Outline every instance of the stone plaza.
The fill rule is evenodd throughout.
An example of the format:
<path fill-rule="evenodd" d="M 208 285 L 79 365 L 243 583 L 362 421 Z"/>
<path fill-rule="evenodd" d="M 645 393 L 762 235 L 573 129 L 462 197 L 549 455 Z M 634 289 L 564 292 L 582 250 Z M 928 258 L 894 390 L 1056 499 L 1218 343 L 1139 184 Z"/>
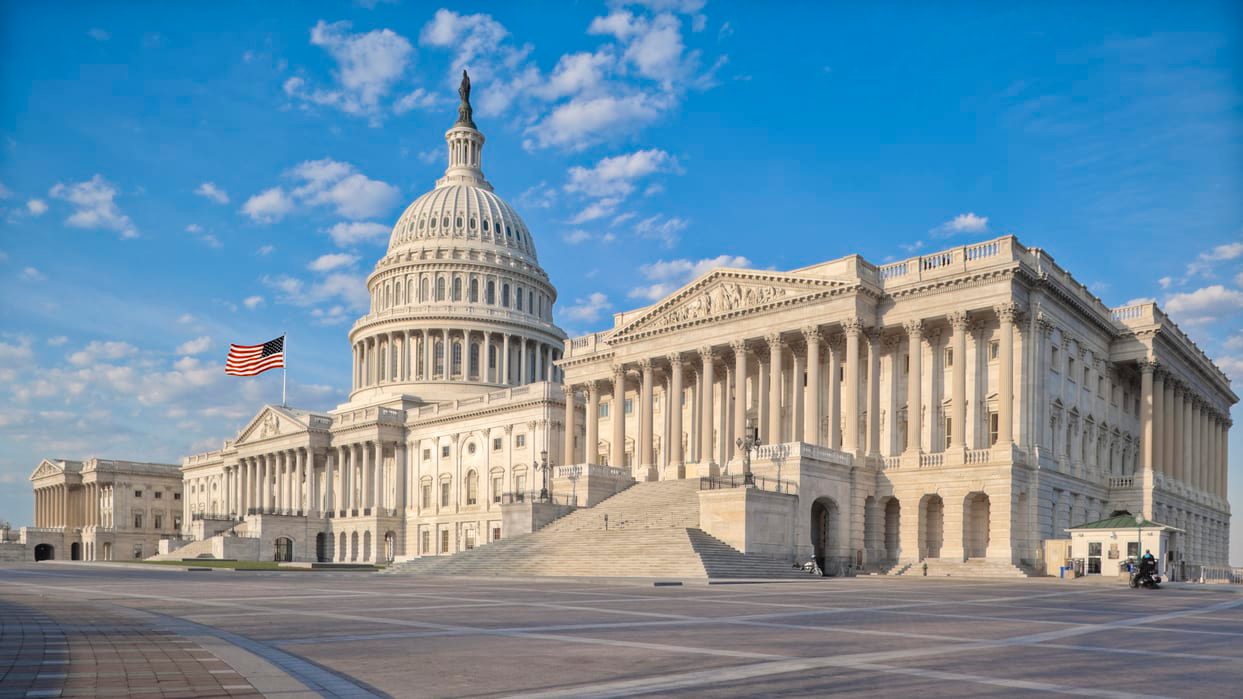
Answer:
<path fill-rule="evenodd" d="M 230 696 L 557 697 L 821 695 L 846 692 L 868 696 L 1032 696 L 1052 693 L 1112 697 L 1233 695 L 1243 680 L 1243 597 L 1238 586 L 1168 586 L 1160 591 L 1130 590 L 1121 582 L 1098 579 L 973 581 L 877 576 L 741 585 L 654 586 L 651 581 L 608 579 L 417 578 L 366 573 L 185 571 L 133 564 L 37 564 L 0 567 L 0 697 L 55 696 Z"/>

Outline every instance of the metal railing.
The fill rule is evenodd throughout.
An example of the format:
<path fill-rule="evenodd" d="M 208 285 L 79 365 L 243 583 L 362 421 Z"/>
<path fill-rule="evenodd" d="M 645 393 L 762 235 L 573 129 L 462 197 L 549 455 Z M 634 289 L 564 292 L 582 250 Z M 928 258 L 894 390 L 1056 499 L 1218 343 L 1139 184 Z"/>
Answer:
<path fill-rule="evenodd" d="M 743 474 L 712 476 L 700 477 L 699 490 L 721 490 L 746 487 Z M 798 485 L 790 481 L 756 475 L 753 475 L 753 484 L 756 489 L 772 492 L 796 495 L 798 494 Z"/>
<path fill-rule="evenodd" d="M 1183 564 L 1181 574 L 1182 579 L 1191 582 L 1226 584 L 1243 584 L 1243 568 L 1223 565 L 1209 565 Z"/>
<path fill-rule="evenodd" d="M 562 505 L 573 505 L 573 497 L 569 495 L 549 492 L 545 494 L 537 490 L 536 491 L 516 492 L 511 492 L 502 494 L 501 499 L 501 504 L 508 504 L 534 502 L 541 502 Z"/>

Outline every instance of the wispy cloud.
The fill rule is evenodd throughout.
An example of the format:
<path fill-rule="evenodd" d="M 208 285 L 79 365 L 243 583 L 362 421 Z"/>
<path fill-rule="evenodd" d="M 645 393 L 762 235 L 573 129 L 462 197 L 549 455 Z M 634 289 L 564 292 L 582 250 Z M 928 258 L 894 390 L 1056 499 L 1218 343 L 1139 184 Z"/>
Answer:
<path fill-rule="evenodd" d="M 65 222 L 69 226 L 86 229 L 104 229 L 119 233 L 122 238 L 134 238 L 138 236 L 138 232 L 129 217 L 122 212 L 115 201 L 118 194 L 117 189 L 100 174 L 96 174 L 89 180 L 71 184 L 57 183 L 49 192 L 50 197 L 68 202 L 75 209 Z"/>

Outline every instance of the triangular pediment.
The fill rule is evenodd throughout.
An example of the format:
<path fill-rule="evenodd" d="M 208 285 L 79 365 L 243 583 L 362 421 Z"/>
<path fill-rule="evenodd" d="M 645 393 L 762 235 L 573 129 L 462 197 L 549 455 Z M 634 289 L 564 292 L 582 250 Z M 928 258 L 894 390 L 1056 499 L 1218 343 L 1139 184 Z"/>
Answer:
<path fill-rule="evenodd" d="M 62 475 L 66 470 L 59 464 L 45 458 L 36 468 L 29 478 L 31 481 L 51 476 Z"/>
<path fill-rule="evenodd" d="M 308 426 L 298 415 L 276 406 L 269 405 L 264 407 L 239 434 L 234 444 L 239 445 L 307 431 Z"/>
<path fill-rule="evenodd" d="M 825 297 L 850 286 L 846 281 L 801 276 L 794 274 L 750 270 L 719 269 L 708 273 L 653 305 L 609 336 L 608 342 L 621 341 L 643 335 L 666 331 L 746 313 L 753 313 L 807 302 Z"/>

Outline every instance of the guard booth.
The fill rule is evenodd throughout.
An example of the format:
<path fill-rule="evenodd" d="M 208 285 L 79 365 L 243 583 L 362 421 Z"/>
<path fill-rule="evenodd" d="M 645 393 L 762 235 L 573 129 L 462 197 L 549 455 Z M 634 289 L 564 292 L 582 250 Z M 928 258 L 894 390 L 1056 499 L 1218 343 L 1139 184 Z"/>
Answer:
<path fill-rule="evenodd" d="M 1071 537 L 1071 558 L 1084 561 L 1084 574 L 1114 576 L 1127 574 L 1125 564 L 1128 560 L 1135 561 L 1146 551 L 1150 551 L 1157 561 L 1159 574 L 1168 578 L 1169 556 L 1171 535 L 1183 531 L 1176 528 L 1148 520 L 1139 515 L 1133 515 L 1127 512 L 1119 512 L 1107 518 L 1066 528 Z"/>

